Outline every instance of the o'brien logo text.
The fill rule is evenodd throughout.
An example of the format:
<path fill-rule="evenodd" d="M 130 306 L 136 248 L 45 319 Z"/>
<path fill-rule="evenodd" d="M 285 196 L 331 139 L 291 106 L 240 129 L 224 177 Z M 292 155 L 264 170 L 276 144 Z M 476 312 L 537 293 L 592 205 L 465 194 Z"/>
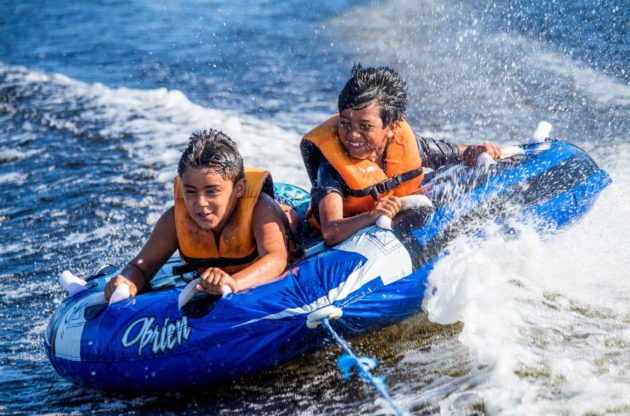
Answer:
<path fill-rule="evenodd" d="M 138 344 L 138 355 L 141 355 L 143 350 L 147 345 L 151 345 L 151 349 L 154 354 L 168 350 L 172 350 L 175 346 L 181 346 L 183 342 L 188 340 L 192 329 L 189 325 L 185 316 L 172 322 L 167 317 L 162 325 L 154 324 L 156 318 L 152 316 L 147 316 L 134 321 L 126 330 L 122 338 L 122 344 L 126 349 Z"/>

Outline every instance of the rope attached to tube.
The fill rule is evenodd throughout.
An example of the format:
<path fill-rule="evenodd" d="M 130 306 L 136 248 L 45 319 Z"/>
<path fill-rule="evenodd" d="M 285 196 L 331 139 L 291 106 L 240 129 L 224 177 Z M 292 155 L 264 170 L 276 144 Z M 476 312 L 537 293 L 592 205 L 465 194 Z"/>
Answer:
<path fill-rule="evenodd" d="M 350 349 L 346 343 L 336 332 L 330 324 L 328 319 L 325 318 L 320 321 L 322 325 L 329 333 L 336 342 L 340 345 L 344 352 L 338 359 L 337 365 L 343 375 L 344 379 L 348 380 L 352 373 L 352 369 L 355 368 L 360 377 L 373 385 L 379 393 L 388 403 L 398 416 L 406 416 L 409 414 L 397 405 L 389 394 L 387 386 L 383 377 L 375 376 L 369 371 L 376 367 L 378 363 L 376 359 L 369 357 L 357 357 Z"/>

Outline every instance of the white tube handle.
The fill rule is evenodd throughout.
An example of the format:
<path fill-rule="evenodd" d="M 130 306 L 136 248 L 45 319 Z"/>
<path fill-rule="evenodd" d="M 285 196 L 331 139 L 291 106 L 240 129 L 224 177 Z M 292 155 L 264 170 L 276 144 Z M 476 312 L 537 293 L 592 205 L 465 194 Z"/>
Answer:
<path fill-rule="evenodd" d="M 501 148 L 499 159 L 504 159 L 512 157 L 516 155 L 521 155 L 525 153 L 521 147 L 517 146 L 506 146 Z M 487 152 L 482 152 L 478 157 L 476 163 L 477 167 L 487 168 L 492 165 L 496 163 L 492 156 Z"/>
<path fill-rule="evenodd" d="M 194 296 L 198 291 L 196 288 L 197 284 L 200 282 L 200 278 L 196 278 L 189 282 L 180 293 L 178 297 L 178 309 L 182 309 Z M 232 292 L 231 288 L 225 284 L 222 288 L 222 295 L 224 296 Z"/>
<path fill-rule="evenodd" d="M 496 162 L 491 155 L 487 152 L 483 152 L 477 157 L 476 164 L 477 167 L 486 168 L 496 163 Z"/>
<path fill-rule="evenodd" d="M 67 291 L 70 297 L 86 289 L 87 282 L 74 274 L 68 270 L 64 270 L 59 276 L 58 280 L 63 289 Z"/>
<path fill-rule="evenodd" d="M 64 290 L 66 290 L 70 296 L 72 296 L 86 289 L 87 282 L 74 274 L 68 270 L 64 270 L 59 276 L 58 280 Z M 117 287 L 110 298 L 109 303 L 110 305 L 121 301 L 130 297 L 130 293 L 129 286 L 125 284 L 122 284 Z M 96 304 L 107 303 L 103 294 L 102 296 L 93 298 L 90 304 Z"/>
<path fill-rule="evenodd" d="M 200 278 L 196 278 L 187 284 L 178 297 L 178 309 L 181 309 L 184 305 L 188 303 L 197 292 L 196 287 L 200 280 Z"/>
<path fill-rule="evenodd" d="M 504 159 L 512 157 L 518 155 L 522 155 L 525 153 L 524 149 L 518 146 L 506 146 L 501 148 L 500 157 L 500 159 Z"/>
<path fill-rule="evenodd" d="M 407 195 L 409 196 L 400 197 L 401 205 L 401 211 L 422 207 L 432 207 L 432 204 L 429 198 L 424 195 Z M 382 215 L 376 220 L 376 225 L 381 228 L 388 230 L 391 230 L 392 219 L 386 215 Z"/>
<path fill-rule="evenodd" d="M 113 304 L 129 298 L 131 296 L 130 294 L 130 290 L 128 285 L 123 283 L 118 286 L 112 294 L 110 298 L 109 303 L 111 305 Z"/>
<path fill-rule="evenodd" d="M 529 144 L 536 144 L 543 143 L 546 139 L 550 137 L 550 133 L 552 129 L 552 125 L 546 121 L 539 122 L 535 131 L 533 135 L 529 140 Z"/>

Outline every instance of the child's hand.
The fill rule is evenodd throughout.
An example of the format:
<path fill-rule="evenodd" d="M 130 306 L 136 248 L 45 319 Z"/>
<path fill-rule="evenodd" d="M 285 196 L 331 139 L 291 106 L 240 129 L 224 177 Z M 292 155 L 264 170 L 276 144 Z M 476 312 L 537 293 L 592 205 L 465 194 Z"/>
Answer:
<path fill-rule="evenodd" d="M 128 279 L 123 275 L 119 274 L 113 278 L 108 281 L 105 287 L 104 292 L 105 300 L 109 301 L 116 288 L 125 283 L 129 288 L 130 296 L 136 296 L 138 289 L 135 283 Z"/>
<path fill-rule="evenodd" d="M 238 285 L 235 279 L 234 279 L 227 273 L 221 269 L 217 268 L 209 268 L 200 274 L 200 279 L 199 283 L 196 287 L 197 290 L 206 292 L 212 294 L 216 294 L 223 295 L 224 293 L 223 287 L 226 286 L 230 288 L 234 292 L 238 291 Z"/>
<path fill-rule="evenodd" d="M 480 154 L 486 152 L 490 154 L 493 160 L 498 160 L 501 155 L 501 150 L 500 146 L 494 143 L 490 142 L 485 142 L 481 145 L 469 145 L 466 149 L 463 154 L 463 158 L 466 164 L 473 166 L 477 165 L 477 160 Z"/>
<path fill-rule="evenodd" d="M 494 143 L 490 142 L 485 142 L 481 145 L 485 150 L 485 151 L 491 155 L 494 161 L 500 159 L 501 155 L 501 147 L 498 145 Z"/>
<path fill-rule="evenodd" d="M 371 214 L 375 222 L 381 215 L 385 215 L 391 218 L 395 217 L 401 209 L 402 204 L 399 198 L 394 196 L 385 196 L 378 200 L 376 207 L 372 210 Z"/>

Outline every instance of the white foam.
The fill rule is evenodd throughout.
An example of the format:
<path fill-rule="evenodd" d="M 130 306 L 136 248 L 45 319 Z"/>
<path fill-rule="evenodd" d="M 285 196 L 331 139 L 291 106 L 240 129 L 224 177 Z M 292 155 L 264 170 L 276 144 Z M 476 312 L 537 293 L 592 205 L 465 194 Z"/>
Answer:
<path fill-rule="evenodd" d="M 34 291 L 41 290 L 40 284 L 32 282 L 25 282 L 18 286 L 16 286 L 14 281 L 6 280 L 6 283 L 0 284 L 0 295 L 2 300 L 7 303 L 11 303 L 27 298 L 31 297 Z"/>
<path fill-rule="evenodd" d="M 22 151 L 12 148 L 0 147 L 0 163 L 5 162 L 12 162 L 20 160 L 26 159 L 32 155 L 37 153 L 35 150 L 31 151 Z"/>
<path fill-rule="evenodd" d="M 115 235 L 116 230 L 112 225 L 107 225 L 99 228 L 94 229 L 88 232 L 82 232 L 72 233 L 68 234 L 65 238 L 65 244 L 70 245 L 81 244 L 93 241 L 102 241 L 106 237 L 110 235 Z"/>
<path fill-rule="evenodd" d="M 99 83 L 90 84 L 75 80 L 59 74 L 48 74 L 0 64 L 9 82 L 28 83 L 36 84 L 43 92 L 40 99 L 68 103 L 81 102 L 83 110 L 73 121 L 61 119 L 52 113 L 45 114 L 45 122 L 54 127 L 79 135 L 92 126 L 103 125 L 98 134 L 102 140 L 111 140 L 126 150 L 133 164 L 149 166 L 158 174 L 159 180 L 170 182 L 176 173 L 176 164 L 189 136 L 194 131 L 212 128 L 225 131 L 236 141 L 247 165 L 268 169 L 273 173 L 275 180 L 309 186 L 299 152 L 299 140 L 305 131 L 302 126 L 292 127 L 285 114 L 278 115 L 278 123 L 273 120 L 266 120 L 233 111 L 207 108 L 192 102 L 181 91 L 162 88 L 147 90 L 124 88 L 111 88 Z M 132 135 L 134 139 L 118 144 L 120 137 Z M 5 180 L 17 180 L 16 175 Z M 313 125 L 321 120 L 313 120 Z"/>
<path fill-rule="evenodd" d="M 13 253 L 17 252 L 23 249 L 23 245 L 20 243 L 4 243 L 0 245 L 0 254 L 4 254 Z"/>
<path fill-rule="evenodd" d="M 131 146 L 127 144 L 127 149 L 131 156 L 152 164 L 158 163 L 165 168 L 159 170 L 158 179 L 170 182 L 176 173 L 175 165 L 188 138 L 193 131 L 214 128 L 224 131 L 237 141 L 246 164 L 271 170 L 277 180 L 296 182 L 306 186 L 306 178 L 299 154 L 299 144 L 300 134 L 296 131 L 281 129 L 272 122 L 232 112 L 205 108 L 189 101 L 181 91 L 161 89 L 155 90 L 112 89 L 102 86 L 96 86 L 94 99 L 103 111 L 102 118 L 108 121 L 108 126 L 100 131 L 105 137 L 114 137 L 132 132 L 137 138 Z M 287 157 L 278 158 L 279 153 Z"/>
<path fill-rule="evenodd" d="M 489 141 L 523 143 L 529 136 L 534 123 L 545 117 L 555 124 L 558 137 L 567 137 L 571 133 L 612 176 L 614 184 L 604 191 L 594 209 L 578 224 L 543 240 L 527 226 L 519 225 L 520 237 L 511 240 L 490 227 L 488 240 L 458 239 L 449 246 L 450 255 L 438 262 L 429 280 L 438 291 L 424 303 L 431 320 L 438 323 L 464 322 L 459 342 L 466 347 L 474 361 L 469 367 L 465 357 L 453 356 L 469 370 L 460 377 L 441 377 L 440 367 L 418 370 L 418 381 L 410 379 L 400 384 L 411 384 L 411 401 L 440 401 L 442 414 L 467 414 L 455 405 L 457 384 L 461 379 L 467 393 L 479 395 L 489 414 L 599 414 L 627 412 L 630 407 L 630 355 L 628 351 L 630 284 L 627 271 L 630 266 L 630 178 L 628 137 L 618 122 L 630 100 L 630 86 L 561 53 L 550 50 L 548 44 L 511 33 L 497 33 L 484 27 L 493 14 L 484 15 L 482 24 L 475 24 L 468 4 L 447 5 L 433 0 L 408 1 L 393 0 L 352 9 L 331 22 L 347 33 L 347 47 L 360 47 L 363 65 L 387 65 L 397 69 L 409 85 L 410 99 L 409 120 L 420 134 L 462 143 Z M 417 367 L 414 359 L 425 353 L 410 350 L 405 353 L 405 362 Z M 440 357 L 459 348 L 447 343 L 435 355 Z M 597 130 L 597 137 L 591 140 L 581 134 L 591 135 Z M 370 21 L 369 31 L 363 22 Z"/>
<path fill-rule="evenodd" d="M 25 183 L 28 177 L 28 174 L 20 172 L 9 172 L 11 173 L 0 174 L 0 184 L 10 184 L 21 185 Z"/>
<path fill-rule="evenodd" d="M 563 77 L 570 77 L 574 83 L 577 90 L 587 95 L 599 105 L 612 106 L 610 105 L 622 106 L 626 106 L 630 105 L 630 86 L 570 58 L 565 55 L 548 51 L 540 51 L 542 52 L 532 54 L 531 63 L 545 70 L 551 71 Z"/>
<path fill-rule="evenodd" d="M 626 254 L 629 247 L 630 224 L 618 218 L 630 218 L 630 200 L 615 209 L 618 216 L 609 215 L 611 204 L 617 206 L 619 190 L 612 186 L 604 191 L 600 201 L 584 220 L 557 235 L 543 238 L 526 226 L 517 224 L 520 234 L 518 238 L 508 238 L 492 227 L 487 230 L 492 237 L 486 240 L 457 239 L 449 248 L 450 255 L 439 262 L 430 277 L 430 285 L 437 288 L 436 295 L 428 297 L 424 305 L 432 321 L 439 323 L 464 322 L 464 327 L 459 338 L 480 364 L 489 366 L 488 376 L 473 390 L 480 394 L 491 413 L 529 414 L 568 413 L 573 414 L 627 406 L 630 395 L 630 356 L 625 353 L 630 329 L 627 319 L 630 309 L 630 281 L 627 277 L 630 259 Z"/>

